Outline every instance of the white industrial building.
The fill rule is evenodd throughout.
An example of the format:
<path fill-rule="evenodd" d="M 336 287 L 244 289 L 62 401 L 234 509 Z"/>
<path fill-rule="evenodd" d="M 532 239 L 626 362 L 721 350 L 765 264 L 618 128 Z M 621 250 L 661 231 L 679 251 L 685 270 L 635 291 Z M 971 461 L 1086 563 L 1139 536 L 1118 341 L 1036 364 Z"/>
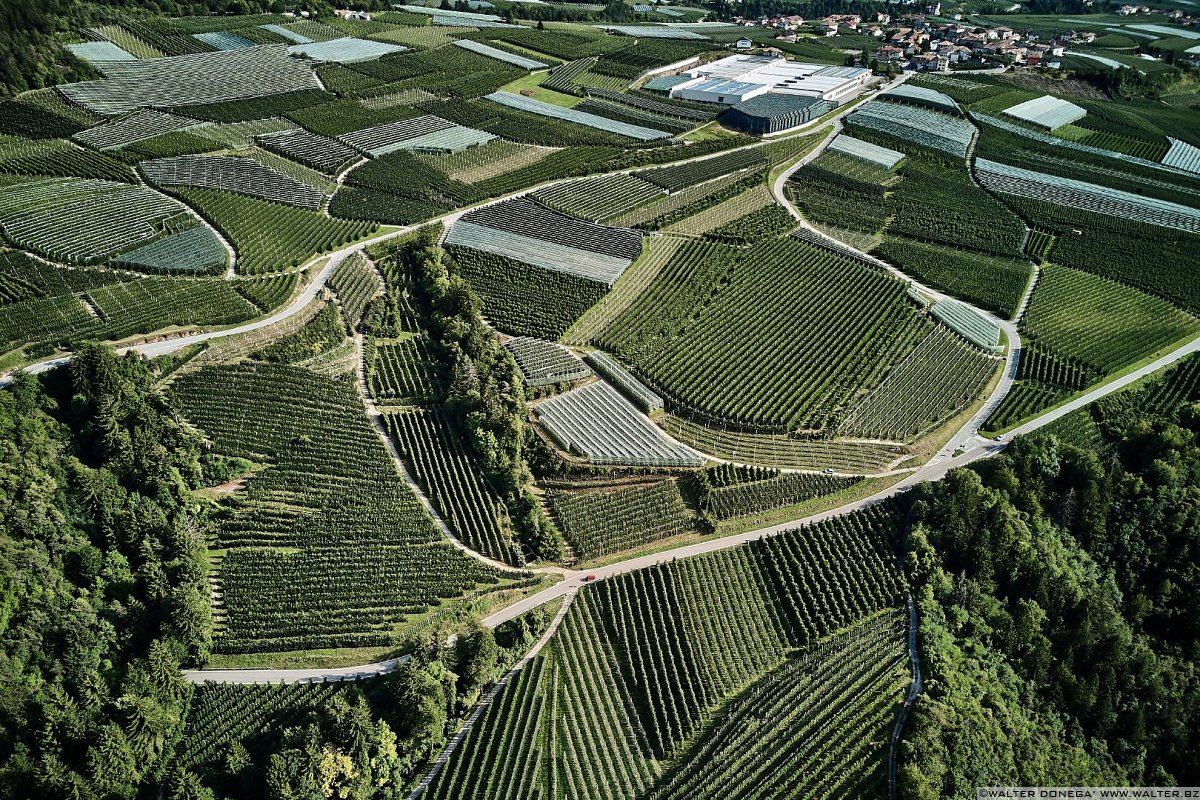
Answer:
<path fill-rule="evenodd" d="M 685 70 L 681 75 L 689 79 L 672 85 L 669 93 L 671 97 L 683 100 L 734 105 L 766 93 L 794 95 L 840 103 L 858 94 L 870 76 L 870 71 L 862 68 L 834 66 L 796 62 L 780 57 L 737 54 Z"/>

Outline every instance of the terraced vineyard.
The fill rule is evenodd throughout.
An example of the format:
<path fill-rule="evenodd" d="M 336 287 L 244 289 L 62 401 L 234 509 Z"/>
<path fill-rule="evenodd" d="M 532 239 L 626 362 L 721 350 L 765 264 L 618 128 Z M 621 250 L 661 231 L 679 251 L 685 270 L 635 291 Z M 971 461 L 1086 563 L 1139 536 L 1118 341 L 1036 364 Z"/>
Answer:
<path fill-rule="evenodd" d="M 399 475 L 367 418 L 353 388 L 292 366 L 250 364 L 210 367 L 178 377 L 171 393 L 190 421 L 204 431 L 219 452 L 266 462 L 270 465 L 245 483 L 247 502 L 234 504 L 221 522 L 216 539 L 227 552 L 220 569 L 227 619 L 215 645 L 220 652 L 254 652 L 352 646 L 385 646 L 395 644 L 406 620 L 444 601 L 500 585 L 500 574 L 448 545 Z"/>
<path fill-rule="evenodd" d="M 906 441 L 930 430 L 942 421 L 965 408 L 982 393 L 983 388 L 1000 365 L 1000 360 L 988 357 L 943 326 L 935 326 L 908 355 L 905 360 L 896 365 L 881 384 L 848 412 L 839 429 L 844 434 L 889 440 Z"/>
<path fill-rule="evenodd" d="M 352 329 L 356 329 L 370 301 L 382 290 L 381 279 L 365 256 L 360 253 L 355 253 L 342 260 L 329 279 L 329 285 L 338 297 L 344 311 L 347 322 Z"/>
<path fill-rule="evenodd" d="M 257 274 L 275 272 L 297 267 L 314 255 L 332 250 L 371 233 L 376 227 L 373 223 L 349 221 L 328 217 L 316 212 L 299 209 L 227 192 L 204 188 L 185 188 L 177 190 L 178 195 L 227 236 L 238 253 L 238 271 L 243 274 Z"/>
<path fill-rule="evenodd" d="M 895 712 L 903 697 L 908 680 L 902 616 L 887 612 L 854 626 L 851 630 L 816 643 L 763 678 L 733 700 L 689 756 L 689 762 L 668 774 L 650 796 L 664 800 L 701 796 L 765 798 L 784 791 L 793 796 L 881 791 L 884 784 L 885 747 Z"/>
<path fill-rule="evenodd" d="M 703 453 L 739 462 L 788 469 L 826 470 L 860 474 L 887 471 L 911 455 L 906 448 L 896 443 L 839 441 L 835 439 L 802 439 L 776 434 L 748 431 L 712 426 L 707 420 L 668 415 L 662 419 L 663 429 L 675 439 Z"/>
<path fill-rule="evenodd" d="M 459 271 L 481 298 L 485 316 L 503 332 L 553 340 L 558 338 L 586 311 L 605 295 L 605 284 L 561 272 L 542 268 L 515 259 L 463 247 L 447 247 Z"/>
<path fill-rule="evenodd" d="M 861 478 L 808 473 L 780 473 L 774 470 L 758 468 L 739 468 L 728 464 L 707 470 L 699 476 L 698 504 L 701 510 L 719 521 L 761 513 L 842 491 L 858 483 Z"/>
<path fill-rule="evenodd" d="M 1022 330 L 1052 351 L 1074 358 L 1103 372 L 1108 372 L 1132 362 L 1199 329 L 1200 325 L 1194 317 L 1174 309 L 1162 301 L 1102 278 L 1062 267 L 1050 266 L 1044 269 L 1022 323 Z"/>
<path fill-rule="evenodd" d="M 429 353 L 424 339 L 421 335 L 406 334 L 393 339 L 374 339 L 374 355 L 368 366 L 368 381 L 373 397 L 382 404 L 414 404 L 431 402 L 437 396 L 437 382 L 429 366 Z"/>
<path fill-rule="evenodd" d="M 662 190 L 654 185 L 627 174 L 618 174 L 564 183 L 541 190 L 533 195 L 538 202 L 563 213 L 593 222 L 602 222 L 645 203 L 661 194 Z"/>
<path fill-rule="evenodd" d="M 907 274 L 937 289 L 944 291 L 1004 317 L 1010 317 L 1015 313 L 1031 277 L 1030 264 L 1019 260 L 918 242 L 908 238 L 889 236 L 875 252 Z"/>
<path fill-rule="evenodd" d="M 256 317 L 260 311 L 236 291 L 228 281 L 213 279 L 181 281 L 164 278 L 143 278 L 135 280 L 97 273 L 71 280 L 72 286 L 51 289 L 50 296 L 34 296 L 0 306 L 0 353 L 31 344 L 65 344 L 82 339 L 120 340 L 172 327 L 188 329 L 235 324 Z M 75 294 L 86 287 L 86 294 Z"/>
<path fill-rule="evenodd" d="M 457 536 L 471 548 L 488 556 L 512 564 L 523 564 L 525 558 L 511 536 L 511 524 L 502 501 L 481 479 L 458 436 L 449 430 L 449 422 L 439 412 L 416 409 L 387 415 L 387 427 L 405 461 L 412 466 L 415 477 L 425 489 L 432 502 Z"/>
<path fill-rule="evenodd" d="M 23 248 L 65 263 L 90 263 L 100 261 L 150 242 L 159 237 L 166 225 L 195 226 L 184 207 L 164 195 L 146 188 L 104 180 L 60 179 L 38 179 L 7 186 L 0 204 L 0 222 L 8 238 Z"/>

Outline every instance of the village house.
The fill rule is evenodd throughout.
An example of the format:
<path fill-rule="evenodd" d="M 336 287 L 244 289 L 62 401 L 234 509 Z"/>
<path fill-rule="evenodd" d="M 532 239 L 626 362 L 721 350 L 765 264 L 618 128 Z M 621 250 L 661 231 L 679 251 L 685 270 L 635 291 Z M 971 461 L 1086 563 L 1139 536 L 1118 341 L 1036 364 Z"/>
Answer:
<path fill-rule="evenodd" d="M 969 61 L 972 57 L 972 53 L 970 48 L 953 44 L 938 49 L 938 55 L 946 58 L 948 63 L 961 63 Z"/>
<path fill-rule="evenodd" d="M 935 71 L 945 69 L 949 62 L 933 53 L 915 55 L 912 59 L 912 64 L 915 69 L 919 71 Z"/>
<path fill-rule="evenodd" d="M 875 59 L 881 63 L 899 63 L 903 61 L 905 56 L 904 50 L 893 45 L 884 45 L 875 49 L 872 54 Z"/>

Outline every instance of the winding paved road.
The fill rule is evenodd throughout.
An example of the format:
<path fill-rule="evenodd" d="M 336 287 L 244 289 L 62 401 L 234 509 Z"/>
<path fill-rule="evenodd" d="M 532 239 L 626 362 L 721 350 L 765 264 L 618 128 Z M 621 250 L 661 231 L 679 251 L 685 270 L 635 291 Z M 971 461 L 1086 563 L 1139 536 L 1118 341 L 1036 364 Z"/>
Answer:
<path fill-rule="evenodd" d="M 950 440 L 930 461 L 893 485 L 873 495 L 831 510 L 771 526 L 614 563 L 587 572 L 597 578 L 610 577 L 668 561 L 721 550 L 869 507 L 901 493 L 922 482 L 940 479 L 949 471 L 1001 451 L 1007 443 L 984 440 L 975 433 L 980 424 L 1007 393 L 1015 377 L 1021 342 L 1014 323 L 979 311 L 1007 332 L 1011 348 L 1006 371 L 986 404 Z M 191 345 L 264 328 L 298 313 L 317 296 L 334 270 L 350 254 L 432 223 L 451 224 L 472 208 L 463 208 L 426 222 L 385 232 L 310 260 L 304 269 L 311 268 L 322 259 L 328 259 L 305 288 L 287 307 L 261 319 L 227 329 L 193 334 L 121 348 L 120 352 L 134 351 L 150 357 L 167 354 Z M 404 659 L 394 659 L 369 664 L 339 668 L 189 670 L 183 674 L 190 682 L 269 683 L 356 679 L 390 672 Z M 1011 435 L 1028 434 L 1095 400 L 1112 393 L 1200 349 L 1200 336 L 1174 351 L 1141 368 L 1101 386 L 1071 402 L 1015 429 Z M 547 602 L 577 592 L 585 578 L 581 573 L 551 568 L 567 577 L 557 584 L 485 617 L 483 623 L 493 628 Z M 782 192 L 788 176 L 818 155 L 832 138 L 832 133 L 818 148 L 776 178 L 771 188 L 774 195 L 804 227 L 811 228 Z M 914 280 L 891 265 L 858 250 L 860 256 L 881 266 L 936 299 L 947 296 Z M 69 362 L 70 355 L 32 365 L 26 369 L 33 373 L 43 372 Z M 485 205 L 517 197 L 564 181 L 559 180 L 529 187 L 479 205 Z M 674 162 L 678 164 L 718 157 L 729 150 Z M 840 130 L 841 113 L 823 122 Z M 0 376 L 0 387 L 11 381 L 11 376 Z M 755 142 L 745 147 L 761 147 L 769 142 Z M 880 88 L 889 88 L 903 79 Z"/>
<path fill-rule="evenodd" d="M 592 574 L 598 579 L 608 578 L 669 561 L 723 550 L 799 527 L 855 512 L 904 493 L 920 483 L 939 480 L 952 470 L 1001 452 L 1007 445 L 1007 441 L 981 441 L 959 455 L 926 464 L 901 481 L 874 494 L 839 507 L 772 526 L 723 537 L 715 538 L 678 548 L 629 559 L 581 573 L 574 573 L 562 581 L 485 617 L 482 624 L 492 628 L 555 599 L 577 592 Z M 193 683 L 214 682 L 239 684 L 301 682 L 354 679 L 390 672 L 403 659 L 393 659 L 384 662 L 334 669 L 305 669 L 192 670 L 184 672 L 184 677 Z M 1096 400 L 1123 389 L 1193 353 L 1200 352 L 1200 336 L 1138 369 L 1111 381 L 1060 407 L 1044 414 L 1014 430 L 1010 436 L 1029 434 Z"/>
<path fill-rule="evenodd" d="M 562 622 L 579 589 L 567 593 L 559 610 L 543 634 L 535 644 L 511 669 L 502 676 L 486 695 L 476 706 L 472 713 L 447 744 L 415 788 L 408 796 L 408 800 L 415 800 L 422 795 L 437 776 L 479 719 L 507 683 L 547 645 Z"/>

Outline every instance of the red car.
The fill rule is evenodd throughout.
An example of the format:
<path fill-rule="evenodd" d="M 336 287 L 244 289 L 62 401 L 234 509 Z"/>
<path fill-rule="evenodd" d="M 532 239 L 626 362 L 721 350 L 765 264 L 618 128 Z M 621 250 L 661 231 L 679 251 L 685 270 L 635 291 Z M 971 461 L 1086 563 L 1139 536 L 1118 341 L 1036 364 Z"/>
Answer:
<path fill-rule="evenodd" d="M 597 576 L 594 574 L 589 574 L 583 578 L 583 582 L 591 582 L 596 580 Z"/>

